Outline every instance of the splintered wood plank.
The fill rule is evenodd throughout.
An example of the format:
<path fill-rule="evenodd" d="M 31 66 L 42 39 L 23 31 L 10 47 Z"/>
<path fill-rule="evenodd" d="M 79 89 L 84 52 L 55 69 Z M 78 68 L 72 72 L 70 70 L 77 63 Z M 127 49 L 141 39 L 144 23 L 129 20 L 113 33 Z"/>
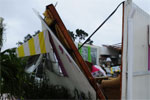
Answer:
<path fill-rule="evenodd" d="M 99 99 L 105 99 L 105 97 L 102 91 L 101 90 L 100 86 L 99 88 L 98 86 L 95 79 L 92 76 L 89 70 L 88 71 L 88 66 L 84 60 L 83 59 L 71 38 L 66 28 L 57 12 L 54 6 L 51 4 L 52 5 L 48 5 L 46 9 L 48 11 L 49 17 L 50 15 L 52 19 L 53 18 L 55 25 L 51 27 L 53 27 L 53 29 L 52 29 L 55 34 L 57 37 L 61 42 L 66 49 L 78 65 L 83 72 L 85 76 L 86 76 L 90 83 L 92 85 L 96 92 Z"/>

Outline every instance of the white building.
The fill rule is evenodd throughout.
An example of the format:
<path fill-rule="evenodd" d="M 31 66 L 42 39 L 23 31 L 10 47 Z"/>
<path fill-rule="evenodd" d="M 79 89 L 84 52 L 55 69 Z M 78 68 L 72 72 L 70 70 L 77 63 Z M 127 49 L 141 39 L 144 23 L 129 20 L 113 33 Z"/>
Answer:
<path fill-rule="evenodd" d="M 103 64 L 101 63 L 105 62 L 106 58 L 109 57 L 113 60 L 114 63 L 120 64 L 121 62 L 117 60 L 120 60 L 121 58 L 121 44 L 109 45 L 97 46 L 93 45 L 85 44 L 79 51 L 82 56 L 86 62 L 87 61 L 94 63 L 92 64 L 98 65 Z M 80 46 L 79 44 L 78 47 Z"/>

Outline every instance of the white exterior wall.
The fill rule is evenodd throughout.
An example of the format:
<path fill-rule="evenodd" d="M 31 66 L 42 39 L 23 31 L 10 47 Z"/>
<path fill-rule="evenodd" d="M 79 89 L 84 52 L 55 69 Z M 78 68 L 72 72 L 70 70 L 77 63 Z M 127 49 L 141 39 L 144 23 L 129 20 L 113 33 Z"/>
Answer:
<path fill-rule="evenodd" d="M 130 6 L 126 1 L 125 7 L 124 26 L 123 45 L 123 63 L 122 82 L 122 99 L 127 99 L 128 96 L 128 92 L 130 92 L 132 94 L 128 99 L 150 99 L 150 72 L 148 72 L 148 38 L 147 26 L 150 25 L 150 16 L 134 4 L 133 5 L 135 8 L 135 12 L 132 18 L 131 17 L 133 28 L 133 38 L 131 44 L 133 41 L 133 47 L 132 51 L 133 53 L 132 55 L 128 55 L 128 52 L 130 52 L 128 48 L 129 44 L 128 36 L 131 35 L 127 32 L 129 32 L 128 25 L 129 14 L 133 8 L 131 8 L 131 4 Z M 132 77 L 131 88 L 130 90 L 132 91 L 128 91 L 128 89 L 127 87 L 131 84 L 129 83 L 128 82 L 128 68 L 131 69 L 128 67 L 132 67 Z M 131 66 L 128 65 L 128 57 L 132 56 L 133 54 L 133 65 Z"/>
<path fill-rule="evenodd" d="M 87 47 L 90 46 L 88 47 L 95 48 L 97 51 L 96 64 L 97 65 L 101 65 L 99 63 L 100 51 L 100 47 L 98 46 L 86 44 L 83 46 Z M 76 47 L 78 48 L 78 43 L 75 42 Z"/>
<path fill-rule="evenodd" d="M 115 56 L 119 55 L 119 51 L 115 50 L 116 49 L 111 49 L 107 47 L 102 46 L 101 48 L 100 46 L 100 50 L 98 51 L 100 51 L 100 55 L 110 55 Z"/>
<path fill-rule="evenodd" d="M 105 55 L 118 56 L 119 55 L 119 51 L 117 51 L 117 50 L 106 47 L 102 46 L 103 47 L 93 45 L 85 44 L 84 46 L 88 47 L 89 45 L 92 49 L 93 48 L 97 49 L 97 53 L 96 64 L 99 65 L 99 61 L 100 55 Z M 77 45 L 77 44 L 76 43 L 76 45 Z"/>
<path fill-rule="evenodd" d="M 133 65 L 133 95 L 133 99 L 150 99 L 149 93 L 150 87 L 150 81 L 149 83 L 150 74 L 146 72 L 148 72 L 148 30 L 147 26 L 150 25 L 150 16 L 140 9 L 141 8 L 136 7 L 136 9 L 137 9 L 133 19 L 134 27 L 133 25 L 134 35 L 133 44 L 134 48 Z M 142 73 L 144 74 L 139 74 Z"/>
<path fill-rule="evenodd" d="M 97 49 L 97 53 L 96 64 L 99 65 L 99 61 L 100 51 L 100 47 L 98 46 L 85 44 L 85 46 L 91 46 L 89 47 Z"/>

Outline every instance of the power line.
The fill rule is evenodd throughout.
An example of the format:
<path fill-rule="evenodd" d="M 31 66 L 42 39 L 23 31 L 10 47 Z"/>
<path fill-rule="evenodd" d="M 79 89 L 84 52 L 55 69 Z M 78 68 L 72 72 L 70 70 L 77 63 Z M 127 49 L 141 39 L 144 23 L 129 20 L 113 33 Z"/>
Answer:
<path fill-rule="evenodd" d="M 92 36 L 106 23 L 104 22 L 108 22 L 107 21 L 117 10 L 120 6 L 121 5 L 126 1 L 122 1 L 124 2 L 121 2 L 111 14 L 104 20 L 94 32 L 88 37 L 85 41 L 78 49 L 78 50 L 86 43 L 87 43 Z"/>

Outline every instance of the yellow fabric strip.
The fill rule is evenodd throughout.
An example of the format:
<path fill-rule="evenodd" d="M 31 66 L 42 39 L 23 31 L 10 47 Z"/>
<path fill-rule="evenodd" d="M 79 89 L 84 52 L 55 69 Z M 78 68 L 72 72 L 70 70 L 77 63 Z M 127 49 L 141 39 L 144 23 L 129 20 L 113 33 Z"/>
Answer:
<path fill-rule="evenodd" d="M 41 53 L 46 53 L 46 48 L 44 38 L 44 34 L 45 33 L 41 32 L 38 34 L 40 46 Z"/>
<path fill-rule="evenodd" d="M 18 47 L 18 56 L 20 57 L 24 57 L 25 56 L 24 49 L 23 45 L 22 45 Z"/>
<path fill-rule="evenodd" d="M 112 67 L 111 68 L 111 72 L 109 73 L 114 74 Z"/>
<path fill-rule="evenodd" d="M 35 55 L 36 53 L 35 49 L 34 40 L 32 37 L 28 42 L 29 47 L 30 55 Z"/>

